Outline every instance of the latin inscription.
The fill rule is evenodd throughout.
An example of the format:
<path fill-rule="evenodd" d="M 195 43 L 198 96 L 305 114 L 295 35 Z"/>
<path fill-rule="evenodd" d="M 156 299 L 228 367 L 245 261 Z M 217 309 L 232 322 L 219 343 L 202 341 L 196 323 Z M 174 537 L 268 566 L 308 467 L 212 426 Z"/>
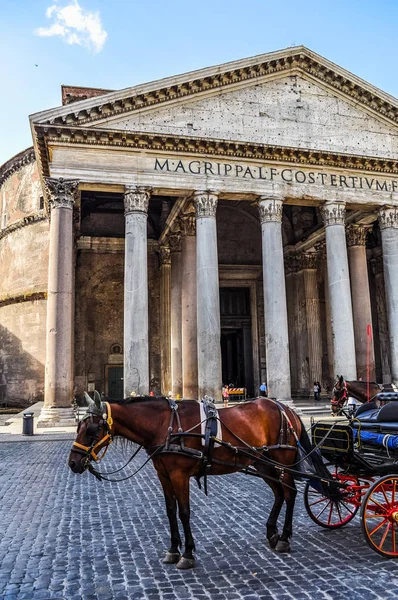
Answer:
<path fill-rule="evenodd" d="M 305 171 L 292 168 L 280 168 L 264 166 L 258 166 L 196 160 L 187 161 L 167 159 L 155 159 L 154 167 L 155 171 L 207 176 L 234 177 L 249 180 L 261 180 L 300 184 L 314 184 L 339 188 L 360 189 L 377 191 L 398 192 L 398 181 L 392 180 L 382 180 L 375 177 L 333 174 L 316 171 Z"/>

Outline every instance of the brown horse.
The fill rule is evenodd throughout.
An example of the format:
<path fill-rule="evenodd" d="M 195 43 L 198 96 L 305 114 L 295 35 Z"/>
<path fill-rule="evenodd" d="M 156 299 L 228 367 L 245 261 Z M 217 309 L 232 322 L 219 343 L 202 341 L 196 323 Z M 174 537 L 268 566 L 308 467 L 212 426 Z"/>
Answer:
<path fill-rule="evenodd" d="M 97 460 L 98 451 L 106 448 L 116 435 L 141 445 L 151 457 L 164 493 L 167 514 L 170 526 L 171 544 L 163 562 L 170 564 L 176 562 L 179 569 L 191 568 L 195 565 L 193 553 L 195 548 L 190 526 L 189 479 L 203 475 L 203 462 L 198 458 L 203 450 L 200 422 L 200 410 L 198 401 L 184 400 L 174 404 L 179 408 L 173 411 L 167 399 L 160 397 L 137 397 L 110 404 L 102 402 L 96 393 L 95 404 L 92 400 L 88 415 L 79 425 L 77 436 L 69 456 L 69 465 L 74 473 L 83 473 L 86 469 L 93 470 L 91 460 Z M 250 466 L 272 488 L 275 498 L 267 523 L 267 537 L 270 547 L 279 552 L 288 552 L 290 548 L 289 540 L 292 534 L 292 523 L 296 492 L 294 478 L 291 472 L 282 469 L 279 465 L 296 468 L 298 440 L 307 453 L 311 450 L 311 445 L 301 420 L 293 410 L 270 399 L 259 398 L 231 408 L 219 409 L 219 419 L 222 425 L 222 445 L 214 448 L 208 475 L 222 475 L 244 470 Z M 329 474 L 321 459 L 314 452 L 311 458 L 319 475 L 329 478 Z M 286 502 L 286 513 L 282 534 L 278 535 L 277 520 L 284 501 Z M 181 541 L 177 522 L 177 506 L 185 537 L 185 549 L 181 558 L 180 554 Z M 181 452 L 181 439 L 187 452 Z M 178 419 L 171 416 L 173 412 L 178 413 Z M 168 436 L 168 430 L 174 434 Z"/>
<path fill-rule="evenodd" d="M 368 381 L 345 381 L 343 376 L 340 376 L 335 383 L 333 389 L 333 395 L 331 401 L 331 409 L 333 414 L 340 414 L 348 397 L 352 397 L 365 404 L 368 400 L 371 400 L 384 389 L 383 386 L 374 382 L 369 382 L 369 399 L 368 396 Z"/>

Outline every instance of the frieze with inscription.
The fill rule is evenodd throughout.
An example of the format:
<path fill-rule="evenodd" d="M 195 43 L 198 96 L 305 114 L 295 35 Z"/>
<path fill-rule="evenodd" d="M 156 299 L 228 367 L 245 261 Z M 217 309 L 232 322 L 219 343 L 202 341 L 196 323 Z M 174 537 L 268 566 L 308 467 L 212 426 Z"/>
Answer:
<path fill-rule="evenodd" d="M 281 168 L 267 166 L 249 165 L 242 163 L 228 163 L 215 161 L 166 159 L 155 158 L 153 169 L 158 172 L 180 174 L 220 177 L 228 177 L 249 180 L 261 180 L 278 183 L 315 185 L 333 188 L 367 190 L 385 192 L 398 192 L 398 180 L 381 179 L 371 176 L 328 173 L 316 170 L 310 171 L 287 167 Z"/>

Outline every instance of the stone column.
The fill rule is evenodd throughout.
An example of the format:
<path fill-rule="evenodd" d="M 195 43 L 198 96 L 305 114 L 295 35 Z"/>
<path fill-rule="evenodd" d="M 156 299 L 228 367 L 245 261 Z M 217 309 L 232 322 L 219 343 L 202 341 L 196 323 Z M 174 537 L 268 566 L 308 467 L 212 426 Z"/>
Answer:
<path fill-rule="evenodd" d="M 262 247 L 263 269 L 265 335 L 267 374 L 269 396 L 283 400 L 291 400 L 288 326 L 286 296 L 284 264 L 281 222 L 282 220 L 282 199 L 261 196 L 258 203 L 262 230 Z"/>
<path fill-rule="evenodd" d="M 300 255 L 299 259 L 303 277 L 307 331 L 308 347 L 308 355 L 309 361 L 308 365 L 309 371 L 309 385 L 311 390 L 314 382 L 322 380 L 322 340 L 320 316 L 319 295 L 318 291 L 317 272 L 318 256 L 316 252 L 309 252 Z"/>
<path fill-rule="evenodd" d="M 194 206 L 190 204 L 185 210 L 185 214 L 181 217 L 182 239 L 182 303 L 181 307 L 182 345 L 183 387 L 183 397 L 190 399 L 198 399 L 198 369 L 197 346 L 197 301 L 196 278 L 196 222 Z"/>
<path fill-rule="evenodd" d="M 285 279 L 287 303 L 288 322 L 290 357 L 290 368 L 292 389 L 295 393 L 299 388 L 298 377 L 297 354 L 297 321 L 296 317 L 297 313 L 296 302 L 296 283 L 297 261 L 295 255 L 288 255 L 285 259 L 285 271 L 286 275 Z"/>
<path fill-rule="evenodd" d="M 384 207 L 379 212 L 379 220 L 382 240 L 383 254 L 384 275 L 388 325 L 390 345 L 391 372 L 391 376 L 393 384 L 398 384 L 398 209 Z"/>
<path fill-rule="evenodd" d="M 387 383 L 391 382 L 390 353 L 389 334 L 388 330 L 386 302 L 384 276 L 383 261 L 383 257 L 380 246 L 373 250 L 374 257 L 371 260 L 375 284 L 374 288 L 375 292 L 378 330 L 381 368 L 381 383 Z"/>
<path fill-rule="evenodd" d="M 369 228 L 359 225 L 350 225 L 347 229 L 348 256 L 350 271 L 352 302 L 354 331 L 356 354 L 357 376 L 367 380 L 367 325 L 372 323 L 371 303 L 369 285 L 366 249 L 366 236 Z M 375 382 L 375 360 L 373 340 L 373 328 L 370 349 L 370 380 Z"/>
<path fill-rule="evenodd" d="M 325 203 L 321 209 L 325 226 L 328 280 L 328 288 L 334 356 L 333 361 L 335 375 L 342 375 L 349 380 L 355 380 L 357 376 L 356 370 L 355 347 L 350 284 L 345 231 L 345 204 L 337 203 Z"/>
<path fill-rule="evenodd" d="M 171 390 L 171 300 L 171 261 L 170 248 L 167 244 L 160 246 L 160 267 L 161 275 L 160 288 L 161 310 L 161 390 L 164 395 L 168 395 Z"/>
<path fill-rule="evenodd" d="M 124 200 L 126 224 L 125 242 L 124 321 L 124 396 L 128 398 L 131 394 L 144 395 L 149 393 L 149 363 L 148 340 L 148 285 L 147 262 L 147 216 L 150 194 L 150 189 L 133 186 L 126 186 Z"/>
<path fill-rule="evenodd" d="M 216 220 L 216 212 L 218 199 L 216 194 L 208 191 L 202 191 L 194 193 L 194 199 L 196 211 L 197 268 L 197 332 L 198 354 L 198 378 L 199 400 L 206 395 L 211 397 L 216 401 L 221 401 L 222 379 L 221 354 L 221 336 L 217 239 Z"/>
<path fill-rule="evenodd" d="M 182 374 L 182 342 L 181 325 L 182 275 L 181 270 L 182 268 L 181 237 L 180 233 L 174 233 L 169 236 L 169 244 L 171 256 L 171 381 L 173 397 L 179 396 L 183 396 L 182 383 L 183 379 Z"/>
<path fill-rule="evenodd" d="M 60 424 L 74 424 L 74 418 L 71 406 L 73 395 L 73 337 L 74 321 L 73 306 L 74 272 L 73 249 L 74 245 L 73 230 L 73 207 L 77 197 L 78 189 L 78 181 L 47 178 L 46 185 L 49 198 L 50 223 L 48 287 L 46 350 L 45 387 L 44 404 L 38 422 L 38 427 L 43 427 Z"/>

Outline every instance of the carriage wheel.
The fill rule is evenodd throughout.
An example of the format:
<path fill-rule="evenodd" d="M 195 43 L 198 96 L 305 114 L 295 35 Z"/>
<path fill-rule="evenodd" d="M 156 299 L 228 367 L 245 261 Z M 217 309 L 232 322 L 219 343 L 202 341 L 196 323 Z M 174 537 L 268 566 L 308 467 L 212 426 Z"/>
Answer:
<path fill-rule="evenodd" d="M 386 558 L 398 558 L 398 476 L 394 476 L 388 475 L 375 482 L 368 492 L 362 505 L 361 512 L 361 522 L 362 530 L 370 547 L 381 555 Z"/>
<path fill-rule="evenodd" d="M 310 482 L 307 481 L 304 492 L 304 502 L 306 510 L 311 519 L 318 525 L 330 529 L 337 529 L 342 527 L 349 523 L 355 516 L 360 506 L 360 500 L 358 502 L 358 495 L 360 499 L 361 483 L 356 477 L 340 476 L 337 470 L 333 475 L 335 478 L 352 486 L 352 491 L 342 494 L 342 498 L 337 500 L 332 500 L 319 491 L 311 487 Z"/>

